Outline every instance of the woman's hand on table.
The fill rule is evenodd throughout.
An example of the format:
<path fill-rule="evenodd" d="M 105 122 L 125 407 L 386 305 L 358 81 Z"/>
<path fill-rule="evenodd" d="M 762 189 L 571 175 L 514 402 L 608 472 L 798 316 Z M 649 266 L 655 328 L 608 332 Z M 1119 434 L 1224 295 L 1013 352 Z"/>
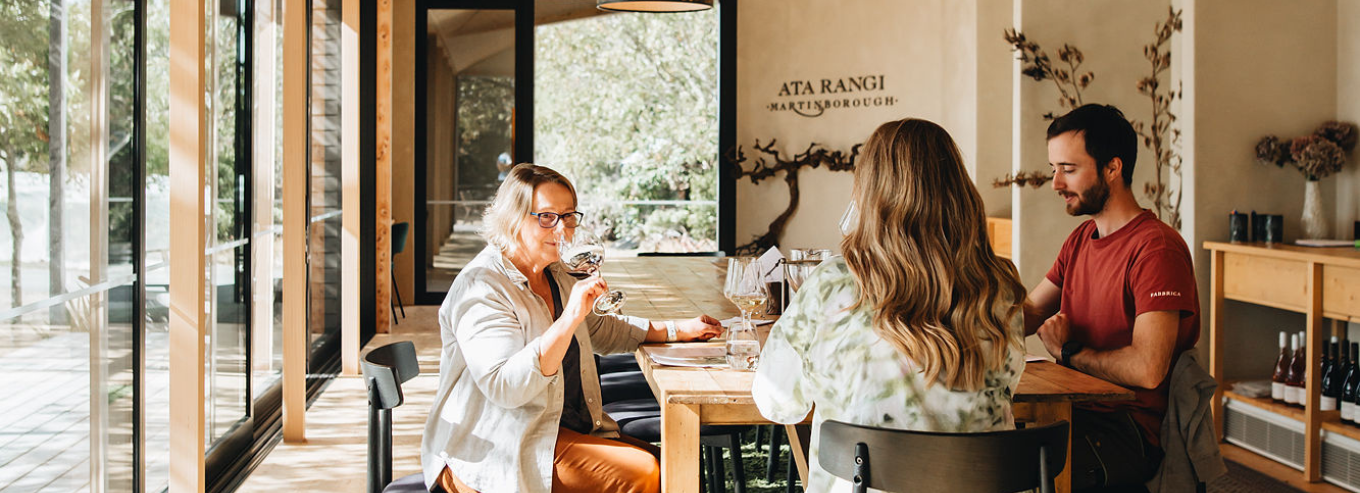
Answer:
<path fill-rule="evenodd" d="M 677 321 L 677 340 L 682 341 L 706 341 L 719 335 L 725 330 L 721 325 L 720 321 L 708 315 L 701 315 L 691 319 Z"/>

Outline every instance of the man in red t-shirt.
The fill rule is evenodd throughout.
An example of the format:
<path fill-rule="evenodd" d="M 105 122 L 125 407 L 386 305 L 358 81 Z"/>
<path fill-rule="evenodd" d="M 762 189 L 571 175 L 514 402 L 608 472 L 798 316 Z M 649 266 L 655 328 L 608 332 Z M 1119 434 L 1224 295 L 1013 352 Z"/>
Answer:
<path fill-rule="evenodd" d="M 1160 464 L 1159 434 L 1167 403 L 1169 375 L 1175 356 L 1195 345 L 1199 332 L 1198 298 L 1191 256 L 1181 235 L 1138 204 L 1130 188 L 1137 152 L 1137 135 L 1119 110 L 1111 106 L 1087 104 L 1053 121 L 1048 130 L 1048 158 L 1054 171 L 1053 188 L 1065 200 L 1067 214 L 1092 216 L 1070 234 L 1046 278 L 1030 292 L 1025 307 L 1026 334 L 1037 333 L 1049 352 L 1062 364 L 1134 390 L 1136 397 L 1131 401 L 1076 405 L 1073 414 L 1072 479 L 1074 488 L 1106 491 L 1123 486 L 1137 492 Z"/>

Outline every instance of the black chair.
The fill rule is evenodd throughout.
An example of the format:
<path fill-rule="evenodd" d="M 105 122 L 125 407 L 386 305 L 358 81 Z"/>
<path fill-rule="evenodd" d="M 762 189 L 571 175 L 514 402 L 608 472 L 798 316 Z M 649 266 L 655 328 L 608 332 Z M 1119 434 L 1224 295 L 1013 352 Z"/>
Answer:
<path fill-rule="evenodd" d="M 409 230 L 410 224 L 406 222 L 392 224 L 391 231 L 391 256 L 389 270 L 392 281 L 392 288 L 395 295 L 396 306 L 392 308 L 393 322 L 399 324 L 397 320 L 397 308 L 399 307 L 401 311 L 401 317 L 405 318 L 404 308 L 404 304 L 401 299 L 400 292 L 395 275 L 395 264 L 394 259 L 396 255 L 403 252 L 409 235 Z"/>
<path fill-rule="evenodd" d="M 392 481 L 392 454 L 391 409 L 403 404 L 402 384 L 419 374 L 419 366 L 413 342 L 403 341 L 373 349 L 363 357 L 361 364 L 369 399 L 368 442 L 368 492 L 373 493 L 427 492 L 422 474 L 414 474 Z"/>
<path fill-rule="evenodd" d="M 854 492 L 860 493 L 872 488 L 889 491 L 932 491 L 1013 492 L 1037 488 L 1044 493 L 1053 492 L 1053 478 L 1065 468 L 1069 423 L 1065 421 L 1042 427 L 983 433 L 947 433 L 914 431 L 863 426 L 828 420 L 821 425 L 818 459 L 821 467 L 835 476 L 852 481 Z"/>
<path fill-rule="evenodd" d="M 708 476 L 707 491 L 713 493 L 725 491 L 725 469 L 721 456 L 721 450 L 725 448 L 731 450 L 731 460 L 736 493 L 745 493 L 746 483 L 744 465 L 741 455 L 741 436 L 750 426 L 716 425 L 701 425 L 699 430 L 701 443 L 705 454 L 704 467 Z M 602 408 L 611 418 L 618 423 L 623 434 L 645 441 L 656 443 L 661 441 L 661 429 L 660 404 L 653 398 L 646 398 L 606 403 Z"/>

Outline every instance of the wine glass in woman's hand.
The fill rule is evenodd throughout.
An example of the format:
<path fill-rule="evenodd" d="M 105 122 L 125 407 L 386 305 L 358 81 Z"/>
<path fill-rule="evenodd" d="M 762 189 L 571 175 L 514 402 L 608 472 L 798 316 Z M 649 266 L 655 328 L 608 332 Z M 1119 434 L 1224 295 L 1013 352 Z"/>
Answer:
<path fill-rule="evenodd" d="M 568 274 L 579 279 L 585 279 L 597 274 L 604 259 L 605 250 L 598 238 L 583 228 L 576 228 L 573 234 L 558 237 L 558 246 L 561 260 Z M 597 315 L 617 313 L 627 297 L 621 291 L 613 290 L 600 297 L 592 307 Z"/>

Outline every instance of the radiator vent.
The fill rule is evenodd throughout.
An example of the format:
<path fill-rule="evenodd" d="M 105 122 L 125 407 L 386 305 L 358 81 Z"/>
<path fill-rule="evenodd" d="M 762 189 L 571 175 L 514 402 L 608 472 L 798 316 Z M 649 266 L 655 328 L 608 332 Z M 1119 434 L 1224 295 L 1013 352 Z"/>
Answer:
<path fill-rule="evenodd" d="M 1324 432 L 1322 447 L 1322 475 L 1327 482 L 1332 483 L 1350 490 L 1360 492 L 1360 442 L 1340 434 Z"/>
<path fill-rule="evenodd" d="M 1271 458 L 1282 463 L 1301 470 L 1304 462 L 1305 445 L 1302 427 L 1302 423 L 1258 408 L 1228 399 L 1224 409 L 1224 434 L 1227 441 Z"/>

